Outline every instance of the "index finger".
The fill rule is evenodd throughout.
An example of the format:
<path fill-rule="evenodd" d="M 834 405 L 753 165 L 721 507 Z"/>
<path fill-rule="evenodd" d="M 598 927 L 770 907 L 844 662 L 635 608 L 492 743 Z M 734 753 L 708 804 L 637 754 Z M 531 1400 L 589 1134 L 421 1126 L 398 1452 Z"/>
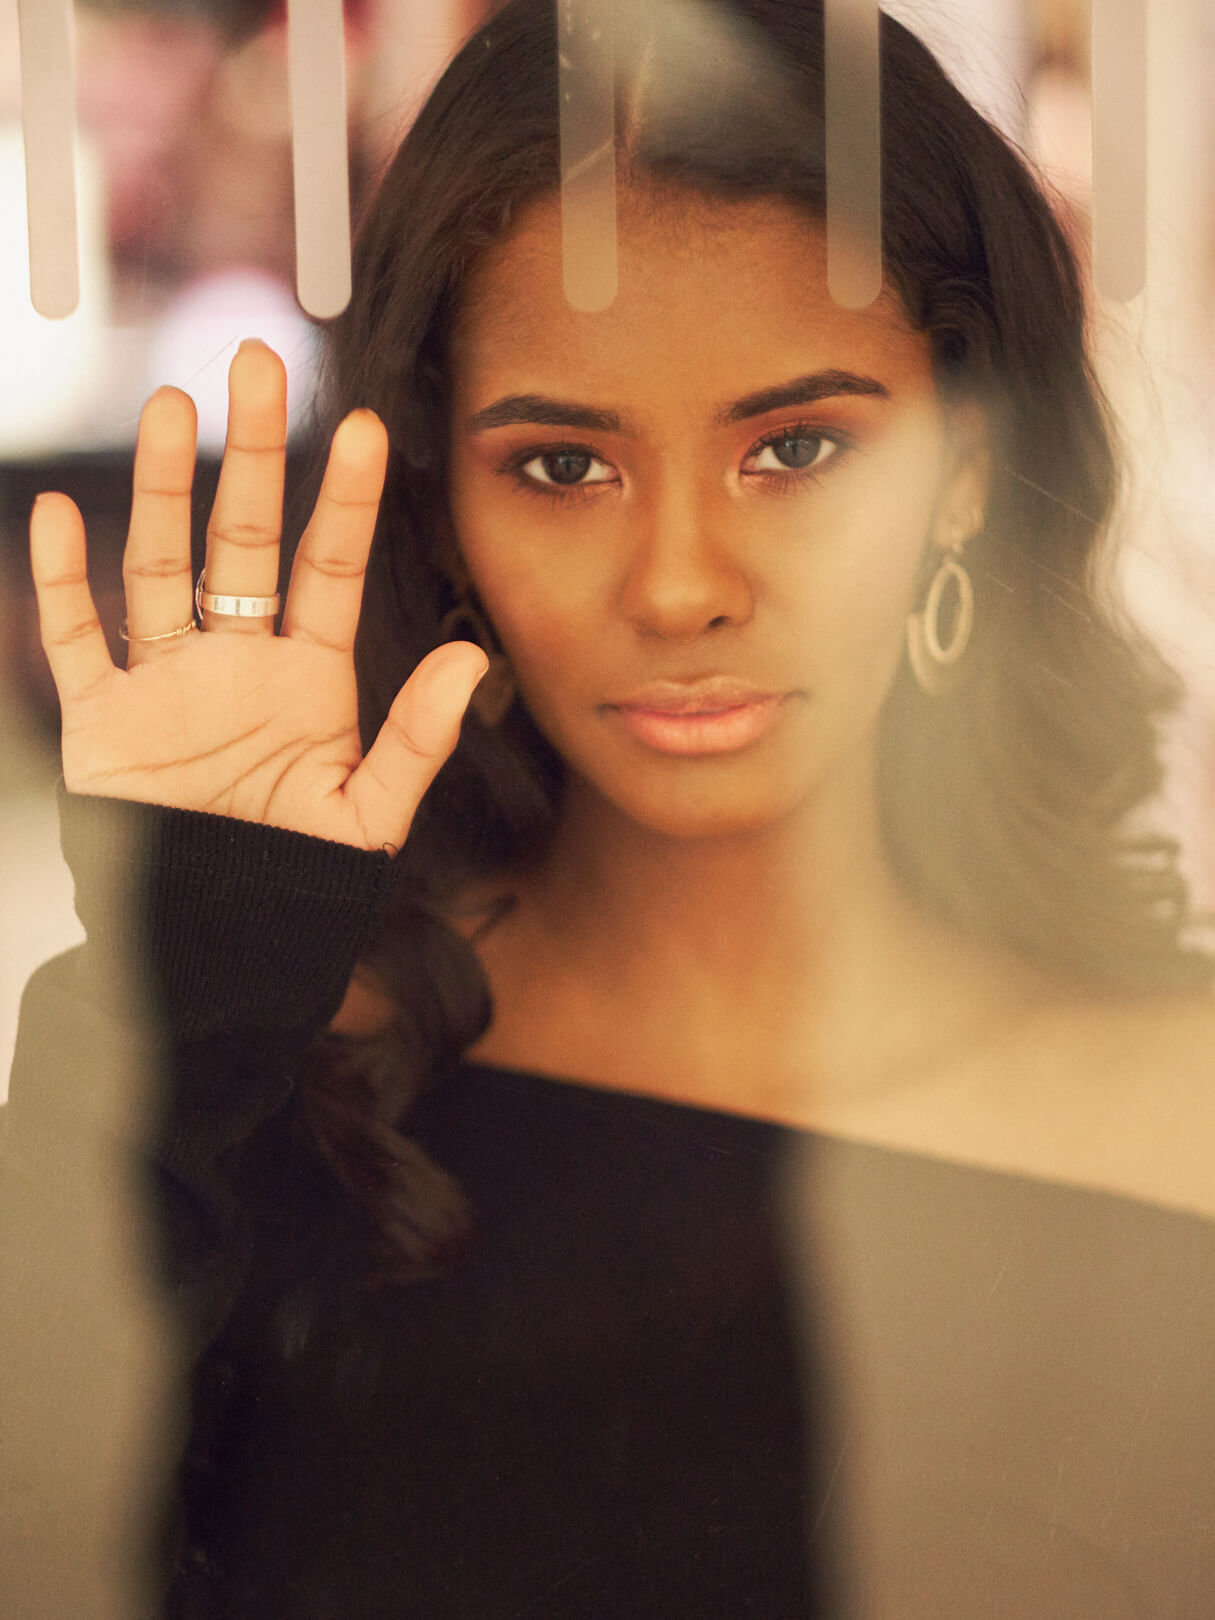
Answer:
<path fill-rule="evenodd" d="M 39 615 L 41 640 L 62 705 L 83 697 L 116 672 L 88 584 L 85 531 L 82 516 L 72 499 L 62 493 L 52 492 L 38 495 L 30 516 L 30 557 Z"/>
<path fill-rule="evenodd" d="M 345 653 L 353 648 L 361 607 L 365 569 L 376 522 L 387 462 L 388 440 L 383 424 L 372 411 L 363 409 L 346 416 L 335 433 L 316 506 L 296 552 L 282 629 L 285 635 L 305 639 Z"/>

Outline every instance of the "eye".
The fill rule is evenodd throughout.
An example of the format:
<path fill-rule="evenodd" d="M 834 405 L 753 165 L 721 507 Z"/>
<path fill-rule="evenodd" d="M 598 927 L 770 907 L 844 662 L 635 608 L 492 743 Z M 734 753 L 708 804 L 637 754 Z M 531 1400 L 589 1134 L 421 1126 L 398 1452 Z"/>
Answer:
<path fill-rule="evenodd" d="M 518 472 L 534 483 L 551 487 L 570 488 L 607 482 L 611 479 L 611 469 L 585 448 L 576 446 L 561 446 L 534 454 L 514 464 Z"/>
<path fill-rule="evenodd" d="M 783 429 L 760 441 L 750 454 L 744 470 L 764 474 L 810 471 L 823 465 L 840 451 L 841 445 L 838 439 L 807 429 Z"/>

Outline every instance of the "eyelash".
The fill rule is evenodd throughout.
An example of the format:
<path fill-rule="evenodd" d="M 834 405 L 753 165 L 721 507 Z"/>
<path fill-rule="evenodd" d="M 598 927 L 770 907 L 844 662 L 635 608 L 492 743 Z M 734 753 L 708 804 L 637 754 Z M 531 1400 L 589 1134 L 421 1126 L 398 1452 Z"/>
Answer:
<path fill-rule="evenodd" d="M 748 475 L 763 480 L 769 488 L 779 491 L 819 482 L 824 474 L 820 469 L 834 465 L 854 445 L 851 436 L 838 429 L 826 431 L 806 423 L 793 423 L 771 431 L 751 446 L 745 459 L 750 460 L 771 445 L 795 439 L 816 440 L 834 445 L 834 451 L 823 463 L 815 462 L 802 469 L 768 470 Z M 585 456 L 593 461 L 609 465 L 590 445 L 563 441 L 539 446 L 531 446 L 507 456 L 495 469 L 500 473 L 513 476 L 519 490 L 554 504 L 592 497 L 595 491 L 606 486 L 610 480 L 564 485 L 541 483 L 523 472 L 526 465 L 545 456 L 564 453 Z"/>
<path fill-rule="evenodd" d="M 606 484 L 607 480 L 569 485 L 544 484 L 528 476 L 523 470 L 528 464 L 545 456 L 561 454 L 584 455 L 593 461 L 607 463 L 588 445 L 564 441 L 545 445 L 533 446 L 507 456 L 495 470 L 513 476 L 517 487 L 523 492 L 555 504 L 587 498 Z"/>
<path fill-rule="evenodd" d="M 814 440 L 835 446 L 833 452 L 822 464 L 816 461 L 801 469 L 770 470 L 751 475 L 763 478 L 769 486 L 778 490 L 821 481 L 824 469 L 834 466 L 854 445 L 851 435 L 837 429 L 827 431 L 806 423 L 794 423 L 774 430 L 758 440 L 748 453 L 748 460 L 767 447 L 785 441 L 801 439 Z"/>

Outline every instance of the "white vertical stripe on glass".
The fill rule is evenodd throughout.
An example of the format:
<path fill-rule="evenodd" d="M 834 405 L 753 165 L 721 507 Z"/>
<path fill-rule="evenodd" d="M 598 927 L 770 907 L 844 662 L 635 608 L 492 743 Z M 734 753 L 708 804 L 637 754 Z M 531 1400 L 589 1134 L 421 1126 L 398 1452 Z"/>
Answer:
<path fill-rule="evenodd" d="M 303 309 L 318 320 L 339 315 L 349 302 L 351 290 L 350 217 L 344 36 L 342 0 L 288 0 L 288 35 L 298 301 Z"/>
<path fill-rule="evenodd" d="M 1129 300 L 1143 290 L 1146 274 L 1147 185 L 1147 0 L 1092 0 L 1092 164 L 1093 276 L 1097 291 L 1110 299 Z"/>
<path fill-rule="evenodd" d="M 614 76 L 611 0 L 556 0 L 558 25 L 558 84 L 560 123 L 561 195 L 563 286 L 571 307 L 591 314 L 611 305 L 617 290 L 616 183 Z"/>
<path fill-rule="evenodd" d="M 879 13 L 877 0 L 825 0 L 825 34 L 826 210 L 828 286 L 834 301 L 847 308 L 861 308 L 870 304 L 881 291 L 881 169 L 880 160 Z"/>
<path fill-rule="evenodd" d="M 77 216 L 75 68 L 72 0 L 18 0 L 22 95 L 22 116 L 26 182 L 31 300 L 39 315 L 60 320 L 72 314 L 80 302 L 80 282 Z"/>

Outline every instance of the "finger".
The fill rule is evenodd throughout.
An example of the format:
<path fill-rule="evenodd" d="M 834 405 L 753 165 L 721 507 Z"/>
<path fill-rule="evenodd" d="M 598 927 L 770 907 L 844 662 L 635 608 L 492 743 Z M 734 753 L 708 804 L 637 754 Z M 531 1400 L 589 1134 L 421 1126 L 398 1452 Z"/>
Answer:
<path fill-rule="evenodd" d="M 371 848 L 389 843 L 399 849 L 404 842 L 418 804 L 459 739 L 461 721 L 473 691 L 489 665 L 484 652 L 469 642 L 445 643 L 424 658 L 395 699 L 377 739 L 344 788 Z"/>
<path fill-rule="evenodd" d="M 209 593 L 272 597 L 277 587 L 286 443 L 286 372 L 280 357 L 259 339 L 242 342 L 229 368 L 229 403 L 227 435 L 215 501 L 207 531 L 206 588 Z M 266 634 L 273 633 L 274 617 L 238 618 L 204 611 L 205 628 Z"/>
<path fill-rule="evenodd" d="M 62 493 L 49 493 L 38 496 L 30 518 L 30 555 L 39 615 L 41 639 L 62 705 L 80 699 L 116 673 L 88 584 L 85 531 L 81 514 L 72 500 Z"/>
<path fill-rule="evenodd" d="M 134 467 L 132 512 L 122 564 L 129 637 L 128 667 L 180 645 L 180 638 L 140 643 L 139 637 L 157 637 L 192 622 L 191 503 L 198 419 L 193 400 L 184 392 L 166 386 L 155 393 L 141 412 Z"/>
<path fill-rule="evenodd" d="M 295 557 L 282 629 L 285 635 L 306 639 L 345 653 L 353 648 L 360 612 L 365 571 L 384 481 L 388 447 L 386 430 L 372 411 L 360 409 L 344 419 L 335 434 L 319 496 Z"/>

